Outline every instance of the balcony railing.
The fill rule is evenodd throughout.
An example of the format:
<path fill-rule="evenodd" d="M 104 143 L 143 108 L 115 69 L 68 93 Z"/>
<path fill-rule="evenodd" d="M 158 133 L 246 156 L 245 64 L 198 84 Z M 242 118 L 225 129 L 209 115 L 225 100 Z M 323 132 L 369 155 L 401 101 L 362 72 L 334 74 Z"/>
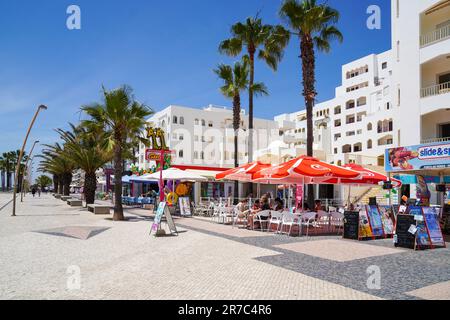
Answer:
<path fill-rule="evenodd" d="M 439 95 L 447 93 L 450 93 L 450 82 L 446 82 L 438 85 L 431 86 L 426 88 L 422 88 L 421 91 L 421 96 L 422 98 Z"/>
<path fill-rule="evenodd" d="M 429 33 L 420 36 L 420 43 L 421 47 L 422 47 L 450 38 L 450 25 L 448 25 L 443 27 Z"/>
<path fill-rule="evenodd" d="M 437 143 L 446 142 L 450 142 L 450 137 L 446 137 L 442 138 L 437 138 L 425 139 L 421 141 L 421 144 L 426 144 Z"/>

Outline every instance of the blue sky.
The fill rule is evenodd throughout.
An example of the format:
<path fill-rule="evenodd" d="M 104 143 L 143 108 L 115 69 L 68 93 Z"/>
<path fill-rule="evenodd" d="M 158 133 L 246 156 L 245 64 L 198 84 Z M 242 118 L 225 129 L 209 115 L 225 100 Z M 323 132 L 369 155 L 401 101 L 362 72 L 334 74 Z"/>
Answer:
<path fill-rule="evenodd" d="M 33 140 L 38 139 L 45 143 L 53 143 L 57 138 L 52 129 L 79 121 L 79 106 L 99 100 L 101 84 L 111 89 L 127 83 L 133 87 L 137 98 L 158 111 L 171 104 L 175 104 L 202 108 L 208 104 L 231 105 L 221 95 L 218 89 L 220 83 L 211 70 L 220 62 L 231 63 L 232 59 L 220 55 L 216 50 L 220 41 L 228 37 L 231 24 L 259 13 L 266 23 L 281 23 L 277 13 L 282 0 L 94 0 L 17 0 L 11 1 L 1 0 L 0 5 L 0 125 L 2 132 L 0 136 L 0 152 L 19 148 L 29 122 L 38 104 L 46 104 L 49 108 L 38 120 L 30 138 L 29 148 Z M 368 54 L 381 52 L 390 49 L 390 0 L 328 0 L 329 4 L 342 12 L 339 27 L 345 37 L 344 44 L 334 43 L 332 53 L 318 55 L 317 80 L 318 100 L 323 101 L 333 97 L 335 87 L 340 84 L 341 65 Z M 278 71 L 274 73 L 262 63 L 256 64 L 256 80 L 266 82 L 271 96 L 257 99 L 255 103 L 256 117 L 271 118 L 277 114 L 297 111 L 303 108 L 298 39 L 293 37 Z M 370 30 L 366 28 L 367 7 L 374 3 L 382 8 L 382 30 Z M 71 3 L 81 7 L 82 30 L 71 30 L 66 29 L 66 9 Z M 246 98 L 243 98 L 243 107 L 247 107 Z"/>

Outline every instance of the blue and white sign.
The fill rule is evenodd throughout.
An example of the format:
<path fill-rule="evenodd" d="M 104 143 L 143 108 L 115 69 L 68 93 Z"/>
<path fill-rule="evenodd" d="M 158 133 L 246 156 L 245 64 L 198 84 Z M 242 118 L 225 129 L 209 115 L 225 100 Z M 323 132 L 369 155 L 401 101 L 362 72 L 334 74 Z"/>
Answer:
<path fill-rule="evenodd" d="M 414 146 L 388 149 L 386 150 L 385 161 L 385 168 L 386 172 L 397 172 L 430 169 L 435 169 L 450 168 L 450 143 L 436 143 L 434 144 L 420 145 Z"/>

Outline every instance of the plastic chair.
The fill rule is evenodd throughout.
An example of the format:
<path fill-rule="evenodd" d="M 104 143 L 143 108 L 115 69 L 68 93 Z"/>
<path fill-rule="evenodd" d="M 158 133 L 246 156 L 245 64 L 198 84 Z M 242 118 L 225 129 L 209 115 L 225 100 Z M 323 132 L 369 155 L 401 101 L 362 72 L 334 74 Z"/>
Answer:
<path fill-rule="evenodd" d="M 339 236 L 340 232 L 339 232 L 341 229 L 343 234 L 343 226 L 344 226 L 343 222 L 344 216 L 342 213 L 338 212 L 332 212 L 331 219 L 331 226 L 332 226 L 334 230 L 338 229 L 338 233 L 337 233 Z"/>
<path fill-rule="evenodd" d="M 271 211 L 271 214 L 268 227 L 269 231 L 273 230 L 272 229 L 272 226 L 275 225 L 277 226 L 277 230 L 276 233 L 279 233 L 279 231 L 283 221 L 283 215 L 285 214 L 277 211 Z"/>
<path fill-rule="evenodd" d="M 254 216 L 252 226 L 253 231 L 254 229 L 255 223 L 259 221 L 260 227 L 262 231 L 266 230 L 268 230 L 263 228 L 263 224 L 267 225 L 268 227 L 269 219 L 271 213 L 272 212 L 269 210 L 264 211 L 260 212 Z M 267 218 L 268 219 L 263 219 L 263 218 Z"/>
<path fill-rule="evenodd" d="M 246 227 L 248 223 L 248 221 L 244 213 L 240 211 L 236 206 L 234 209 L 234 214 L 233 221 L 234 219 L 234 224 L 239 225 L 239 223 L 242 223 L 243 226 Z M 242 217 L 243 215 L 243 219 Z"/>
<path fill-rule="evenodd" d="M 314 212 L 306 212 L 301 218 L 301 222 L 302 226 L 306 226 L 307 230 L 306 236 L 308 237 L 309 235 L 309 227 L 312 226 L 313 228 L 316 218 L 316 213 Z"/>
<path fill-rule="evenodd" d="M 285 212 L 282 214 L 281 233 L 284 234 L 284 230 L 287 225 L 289 227 L 289 231 L 286 235 L 291 236 L 293 226 L 297 226 L 299 231 L 299 236 L 301 236 L 302 230 L 302 224 L 301 217 L 296 216 L 293 214 L 289 212 Z"/>

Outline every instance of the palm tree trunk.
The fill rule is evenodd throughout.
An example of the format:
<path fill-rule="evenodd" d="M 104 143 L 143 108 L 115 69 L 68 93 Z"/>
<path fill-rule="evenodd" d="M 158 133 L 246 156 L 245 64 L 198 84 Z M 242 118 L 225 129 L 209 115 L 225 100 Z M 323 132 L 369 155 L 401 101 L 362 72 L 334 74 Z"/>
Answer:
<path fill-rule="evenodd" d="M 233 118 L 234 140 L 234 165 L 236 168 L 239 167 L 239 155 L 238 150 L 239 152 L 238 143 L 238 138 L 240 123 L 241 119 L 240 118 L 241 107 L 240 100 L 240 96 L 238 93 L 234 95 L 233 102 Z M 238 181 L 236 181 L 235 184 L 235 194 L 238 195 L 234 198 L 236 203 L 238 198 L 239 197 L 238 192 Z"/>
<path fill-rule="evenodd" d="M 95 200 L 95 194 L 97 186 L 97 182 L 96 173 L 94 172 L 92 173 L 86 173 L 85 175 L 84 188 L 84 194 L 86 201 L 86 205 L 93 204 L 94 204 Z"/>
<path fill-rule="evenodd" d="M 253 90 L 254 78 L 255 69 L 254 64 L 254 59 L 255 49 L 251 47 L 249 51 L 250 61 L 250 67 L 249 92 L 249 124 L 248 147 L 248 161 L 249 163 L 253 162 L 253 141 L 254 131 L 253 133 L 254 127 L 254 94 Z M 249 182 L 248 188 L 249 186 L 249 193 L 253 193 L 253 184 Z"/>
<path fill-rule="evenodd" d="M 64 182 L 63 175 L 59 175 L 61 176 L 58 176 L 59 180 L 58 187 L 58 194 L 63 195 L 64 191 Z"/>
<path fill-rule="evenodd" d="M 53 179 L 54 191 L 56 193 L 58 193 L 59 179 L 58 175 L 53 175 Z"/>
<path fill-rule="evenodd" d="M 115 141 L 114 160 L 114 164 L 115 186 L 114 184 L 115 202 L 113 220 L 116 221 L 123 221 L 124 219 L 123 209 L 122 202 L 122 175 L 123 171 L 122 154 L 122 140 L 120 136 L 116 136 Z"/>
<path fill-rule="evenodd" d="M 305 99 L 307 118 L 307 156 L 314 157 L 313 146 L 314 141 L 313 114 L 314 101 L 316 96 L 315 85 L 315 58 L 314 45 L 310 34 L 303 34 L 301 37 L 301 56 L 302 64 L 303 86 L 303 95 Z M 314 190 L 312 186 L 308 186 L 308 204 L 310 208 L 314 208 Z"/>
<path fill-rule="evenodd" d="M 65 196 L 69 196 L 70 194 L 70 185 L 72 181 L 72 173 L 66 173 L 65 175 L 64 173 L 63 184 L 63 195 Z"/>

